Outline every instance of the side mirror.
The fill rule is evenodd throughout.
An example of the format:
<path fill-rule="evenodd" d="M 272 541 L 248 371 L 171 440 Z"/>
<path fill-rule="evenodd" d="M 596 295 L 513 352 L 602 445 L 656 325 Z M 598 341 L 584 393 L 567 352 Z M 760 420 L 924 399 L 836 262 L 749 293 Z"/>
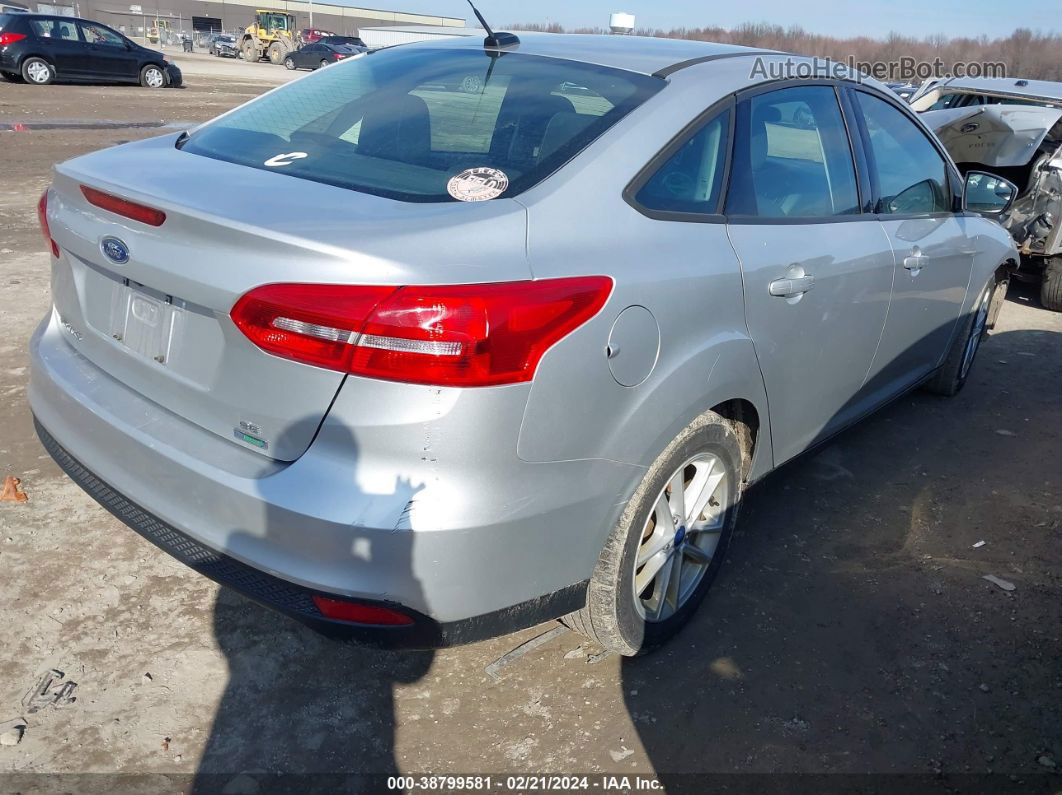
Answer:
<path fill-rule="evenodd" d="M 970 171 L 966 175 L 963 193 L 963 209 L 989 216 L 997 216 L 1005 214 L 1011 207 L 1018 194 L 1018 189 L 1012 182 L 995 175 L 979 171 Z"/>

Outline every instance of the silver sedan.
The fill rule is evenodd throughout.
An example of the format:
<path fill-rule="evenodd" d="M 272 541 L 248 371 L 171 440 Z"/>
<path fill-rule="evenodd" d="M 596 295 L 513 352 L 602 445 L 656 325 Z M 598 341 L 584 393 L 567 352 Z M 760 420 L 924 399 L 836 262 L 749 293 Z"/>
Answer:
<path fill-rule="evenodd" d="M 965 183 L 937 140 L 892 92 L 839 67 L 815 76 L 808 60 L 735 47 L 672 40 L 521 34 L 520 41 L 457 39 L 385 49 L 307 76 L 186 133 L 131 143 L 61 163 L 39 209 L 52 256 L 54 307 L 33 337 L 32 406 L 41 440 L 67 473 L 134 530 L 209 577 L 326 632 L 388 645 L 421 646 L 466 642 L 556 618 L 623 655 L 660 645 L 688 621 L 718 574 L 746 487 L 906 391 L 921 386 L 946 396 L 961 390 L 1002 297 L 1015 245 L 991 217 L 1006 208 L 1014 189 L 1001 179 L 973 211 L 965 203 Z"/>

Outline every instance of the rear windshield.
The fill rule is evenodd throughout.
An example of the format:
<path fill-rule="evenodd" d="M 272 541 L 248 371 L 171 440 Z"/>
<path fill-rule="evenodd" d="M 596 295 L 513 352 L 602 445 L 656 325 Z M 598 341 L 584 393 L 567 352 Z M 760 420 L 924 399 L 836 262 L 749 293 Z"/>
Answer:
<path fill-rule="evenodd" d="M 396 47 L 348 59 L 273 92 L 202 127 L 178 144 L 186 152 L 405 201 L 442 202 L 458 198 L 515 196 L 543 179 L 664 85 L 663 79 L 559 59 L 509 53 L 493 58 L 481 50 L 449 50 L 418 47 Z M 487 190 L 462 190 L 476 183 Z"/>

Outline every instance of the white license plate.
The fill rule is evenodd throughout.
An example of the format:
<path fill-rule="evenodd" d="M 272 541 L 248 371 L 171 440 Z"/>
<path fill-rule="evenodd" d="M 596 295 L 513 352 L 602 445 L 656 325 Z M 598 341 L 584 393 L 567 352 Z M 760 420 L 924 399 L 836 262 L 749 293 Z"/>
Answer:
<path fill-rule="evenodd" d="M 121 344 L 135 352 L 163 365 L 169 360 L 171 351 L 179 333 L 183 311 L 167 297 L 156 297 L 135 286 L 122 284 L 116 285 L 112 303 L 111 322 L 112 337 Z"/>

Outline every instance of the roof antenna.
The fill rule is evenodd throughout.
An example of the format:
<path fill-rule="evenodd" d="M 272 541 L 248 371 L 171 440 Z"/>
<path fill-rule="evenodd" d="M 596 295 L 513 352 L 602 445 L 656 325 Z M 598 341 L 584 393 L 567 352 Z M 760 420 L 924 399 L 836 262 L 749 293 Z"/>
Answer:
<path fill-rule="evenodd" d="M 484 47 L 501 48 L 519 44 L 519 38 L 514 34 L 506 32 L 494 32 L 471 0 L 467 0 L 479 22 L 488 34 L 484 41 Z"/>

